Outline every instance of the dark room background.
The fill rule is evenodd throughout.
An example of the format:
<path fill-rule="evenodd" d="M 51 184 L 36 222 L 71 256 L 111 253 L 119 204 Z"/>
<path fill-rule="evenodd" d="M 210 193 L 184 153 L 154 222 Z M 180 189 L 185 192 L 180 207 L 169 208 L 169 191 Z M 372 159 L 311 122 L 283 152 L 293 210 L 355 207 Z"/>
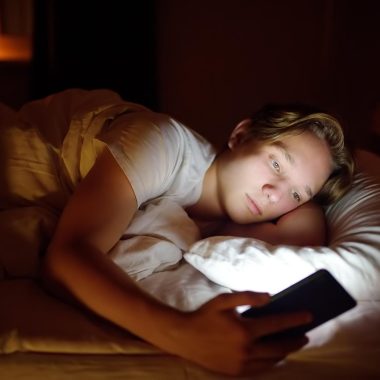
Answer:
<path fill-rule="evenodd" d="M 341 0 L 148 0 L 0 0 L 0 50 L 4 49 L 9 37 L 23 48 L 24 53 L 7 56 L 0 52 L 0 100 L 16 108 L 26 101 L 69 87 L 95 88 L 104 87 L 114 89 L 126 99 L 144 104 L 158 111 L 169 113 L 209 138 L 217 145 L 221 145 L 234 125 L 268 102 L 299 102 L 317 105 L 337 115 L 346 125 L 349 137 L 356 145 L 379 151 L 380 119 L 380 2 L 375 0 L 347 1 Z"/>

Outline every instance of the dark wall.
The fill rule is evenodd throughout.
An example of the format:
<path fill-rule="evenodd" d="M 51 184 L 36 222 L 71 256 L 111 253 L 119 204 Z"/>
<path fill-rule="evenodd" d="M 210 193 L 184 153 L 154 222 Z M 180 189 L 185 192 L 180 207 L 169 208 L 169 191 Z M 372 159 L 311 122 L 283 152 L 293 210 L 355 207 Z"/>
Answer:
<path fill-rule="evenodd" d="M 154 1 L 144 0 L 126 1 L 110 0 L 106 1 L 50 0 L 36 0 L 35 5 L 35 54 L 32 66 L 31 97 L 35 98 L 70 87 L 93 88 L 110 88 L 120 93 L 124 98 L 151 106 L 156 105 L 155 79 L 155 41 L 154 30 L 155 26 Z"/>
<path fill-rule="evenodd" d="M 349 132 L 358 145 L 370 148 L 380 154 L 380 134 L 376 135 L 372 132 L 376 127 L 380 132 L 380 124 L 375 125 L 375 114 L 380 112 L 380 2 L 375 0 L 353 1 L 338 0 L 336 8 L 336 23 L 334 34 L 335 61 L 330 75 L 334 86 L 330 96 L 330 101 L 340 112 L 349 128 Z"/>
<path fill-rule="evenodd" d="M 29 83 L 31 76 L 30 64 L 27 62 L 0 62 L 0 101 L 15 109 L 19 108 L 24 103 L 30 98 Z"/>
<path fill-rule="evenodd" d="M 372 111 L 380 101 L 379 81 L 380 53 L 380 2 L 373 0 L 354 1 L 336 0 L 244 0 L 226 1 L 222 0 L 192 1 L 161 0 L 158 11 L 158 46 L 159 100 L 162 109 L 175 115 L 200 131 L 220 145 L 228 135 L 232 126 L 264 104 L 270 102 L 301 102 L 314 104 L 338 115 L 345 124 L 350 138 L 360 145 L 367 145 Z"/>
<path fill-rule="evenodd" d="M 147 0 L 35 0 L 34 60 L 30 65 L 2 65 L 0 76 L 2 80 L 2 100 L 7 99 L 16 104 L 23 100 L 37 98 L 68 87 L 96 88 L 103 87 L 114 89 L 125 98 L 171 114 L 203 134 L 217 145 L 222 145 L 232 128 L 237 122 L 268 102 L 303 102 L 319 106 L 339 116 L 347 127 L 348 136 L 360 146 L 370 146 L 375 149 L 371 126 L 375 109 L 380 115 L 380 43 L 380 0 L 347 1 L 343 0 Z"/>

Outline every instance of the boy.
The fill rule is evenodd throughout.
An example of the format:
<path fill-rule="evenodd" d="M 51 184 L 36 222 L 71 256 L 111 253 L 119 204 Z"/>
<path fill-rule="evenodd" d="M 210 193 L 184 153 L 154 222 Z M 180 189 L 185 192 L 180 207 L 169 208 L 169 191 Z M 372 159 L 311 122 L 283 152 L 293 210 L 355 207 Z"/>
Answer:
<path fill-rule="evenodd" d="M 323 239 L 324 230 L 323 213 L 310 200 L 319 196 L 322 201 L 336 200 L 348 187 L 352 179 L 352 161 L 344 145 L 340 124 L 327 114 L 291 109 L 264 109 L 251 119 L 244 120 L 234 128 L 225 150 L 217 154 L 209 143 L 196 133 L 170 117 L 152 112 L 141 106 L 125 102 L 112 92 L 71 90 L 25 106 L 19 113 L 24 125 L 14 135 L 33 147 L 27 159 L 38 161 L 50 175 L 40 182 L 41 189 L 35 199 L 29 199 L 22 186 L 13 177 L 6 180 L 15 193 L 4 202 L 6 208 L 33 203 L 51 210 L 59 219 L 51 239 L 44 262 L 44 278 L 48 287 L 61 295 L 72 297 L 96 313 L 166 351 L 180 356 L 212 370 L 228 374 L 252 373 L 272 366 L 291 352 L 300 348 L 308 341 L 305 337 L 283 341 L 263 342 L 260 337 L 280 330 L 309 322 L 311 317 L 307 312 L 244 320 L 235 313 L 235 307 L 241 305 L 262 305 L 269 301 L 269 295 L 250 292 L 220 295 L 193 312 L 187 313 L 172 309 L 142 291 L 107 255 L 126 230 L 137 210 L 162 197 L 168 198 L 182 206 L 198 225 L 203 236 L 243 226 L 258 227 L 252 235 L 271 241 L 290 241 L 296 244 L 316 243 Z M 296 242 L 297 236 L 303 236 L 304 240 Z M 29 165 L 19 170 L 30 171 Z"/>

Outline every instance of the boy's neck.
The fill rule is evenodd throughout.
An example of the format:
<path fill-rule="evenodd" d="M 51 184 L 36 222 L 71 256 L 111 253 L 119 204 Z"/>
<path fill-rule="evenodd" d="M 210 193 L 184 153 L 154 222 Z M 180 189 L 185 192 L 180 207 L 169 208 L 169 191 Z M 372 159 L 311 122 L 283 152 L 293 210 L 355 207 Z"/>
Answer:
<path fill-rule="evenodd" d="M 197 202 L 186 209 L 187 212 L 192 219 L 202 221 L 206 223 L 210 222 L 214 222 L 220 220 L 224 220 L 226 217 L 220 204 L 218 195 L 217 176 L 217 158 L 210 166 L 205 175 L 202 185 L 202 190 L 201 195 Z"/>

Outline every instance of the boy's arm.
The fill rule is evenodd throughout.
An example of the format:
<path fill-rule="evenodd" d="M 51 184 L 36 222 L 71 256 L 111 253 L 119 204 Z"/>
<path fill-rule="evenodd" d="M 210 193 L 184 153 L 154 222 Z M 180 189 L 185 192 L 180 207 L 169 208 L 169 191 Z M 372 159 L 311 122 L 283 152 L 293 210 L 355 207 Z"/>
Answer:
<path fill-rule="evenodd" d="M 259 239 L 275 245 L 280 244 L 303 246 L 316 246 L 326 244 L 326 226 L 324 213 L 322 208 L 318 205 L 312 202 L 308 202 L 279 218 L 276 223 L 270 222 L 266 222 L 241 225 L 233 223 L 228 223 L 220 230 L 215 234 L 247 237 L 251 237 Z"/>
<path fill-rule="evenodd" d="M 47 253 L 44 264 L 45 284 L 53 291 L 57 289 L 60 294 L 68 294 L 97 314 L 170 353 L 178 355 L 215 371 L 230 374 L 237 374 L 247 370 L 255 372 L 272 366 L 291 352 L 302 347 L 307 341 L 296 339 L 286 342 L 278 341 L 263 345 L 261 338 L 274 332 L 309 322 L 309 316 L 304 313 L 296 313 L 270 316 L 251 320 L 244 320 L 236 314 L 235 307 L 239 305 L 262 305 L 269 301 L 269 295 L 247 292 L 220 295 L 193 312 L 182 312 L 160 302 L 145 292 L 123 271 L 111 260 L 107 254 L 125 230 L 137 209 L 136 201 L 132 187 L 123 172 L 109 152 L 105 151 L 99 158 L 89 173 L 78 186 L 64 210 Z"/>

